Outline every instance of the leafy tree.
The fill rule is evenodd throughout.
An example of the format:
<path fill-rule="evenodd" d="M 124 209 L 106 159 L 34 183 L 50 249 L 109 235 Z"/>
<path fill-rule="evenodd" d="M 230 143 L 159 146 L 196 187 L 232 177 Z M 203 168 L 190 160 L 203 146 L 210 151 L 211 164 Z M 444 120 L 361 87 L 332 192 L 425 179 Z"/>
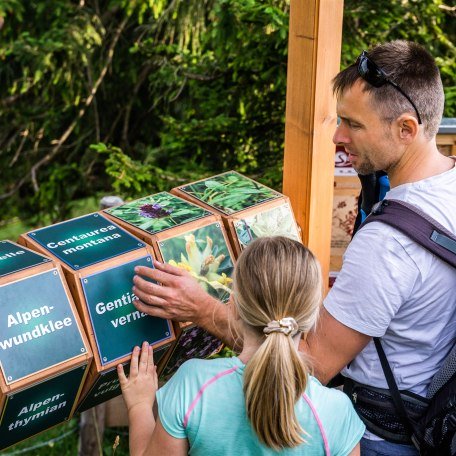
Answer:
<path fill-rule="evenodd" d="M 46 218 L 46 223 L 68 218 L 75 201 L 100 192 L 115 191 L 125 197 L 141 196 L 175 186 L 203 176 L 233 168 L 280 189 L 284 131 L 289 0 L 36 0 L 1 0 L 0 6 L 0 164 L 2 171 L 0 186 L 0 214 L 3 220 L 18 216 L 35 224 Z M 344 12 L 343 67 L 352 62 L 362 49 L 375 43 L 396 38 L 407 38 L 423 43 L 437 56 L 447 93 L 446 116 L 456 116 L 455 9 L 440 0 L 404 0 L 400 2 L 346 0 Z"/>

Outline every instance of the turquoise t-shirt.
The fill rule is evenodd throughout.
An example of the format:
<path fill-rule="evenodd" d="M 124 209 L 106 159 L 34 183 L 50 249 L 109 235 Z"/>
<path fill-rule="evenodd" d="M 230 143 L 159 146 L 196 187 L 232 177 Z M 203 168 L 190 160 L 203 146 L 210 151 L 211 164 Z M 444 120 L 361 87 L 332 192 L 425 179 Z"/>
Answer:
<path fill-rule="evenodd" d="M 220 456 L 232 455 L 241 456 L 282 454 L 291 455 L 322 456 L 327 454 L 345 456 L 354 448 L 364 434 L 365 427 L 356 414 L 347 396 L 340 391 L 323 387 L 315 377 L 310 377 L 306 391 L 296 405 L 296 413 L 302 427 L 306 433 L 304 437 L 306 442 L 293 449 L 287 449 L 277 452 L 260 443 L 250 424 L 246 415 L 243 390 L 243 374 L 245 366 L 237 357 L 208 360 L 193 359 L 183 364 L 167 384 L 157 392 L 157 398 L 160 420 L 165 430 L 173 437 L 189 439 L 189 455 Z"/>

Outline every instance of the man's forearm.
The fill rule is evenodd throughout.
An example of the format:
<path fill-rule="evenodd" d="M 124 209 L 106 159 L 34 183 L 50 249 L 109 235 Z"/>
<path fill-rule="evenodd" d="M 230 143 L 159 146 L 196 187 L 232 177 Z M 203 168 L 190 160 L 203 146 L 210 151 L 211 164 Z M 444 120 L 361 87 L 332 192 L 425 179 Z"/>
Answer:
<path fill-rule="evenodd" d="M 196 324 L 209 332 L 216 337 L 223 341 L 227 345 L 237 351 L 242 350 L 242 339 L 237 330 L 234 320 L 230 321 L 228 305 L 223 303 L 208 295 L 207 300 L 203 304 L 205 310 L 195 322 Z"/>

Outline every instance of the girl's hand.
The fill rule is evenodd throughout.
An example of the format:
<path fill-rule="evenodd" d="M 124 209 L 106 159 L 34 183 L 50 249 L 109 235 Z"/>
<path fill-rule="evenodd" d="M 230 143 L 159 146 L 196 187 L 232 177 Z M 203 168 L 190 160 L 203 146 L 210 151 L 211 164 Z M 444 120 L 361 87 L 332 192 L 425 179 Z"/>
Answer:
<path fill-rule="evenodd" d="M 153 362 L 153 348 L 146 342 L 144 342 L 140 354 L 140 348 L 136 346 L 133 351 L 130 367 L 130 372 L 128 378 L 125 374 L 122 363 L 117 366 L 117 370 L 120 384 L 125 403 L 129 412 L 140 405 L 151 410 L 155 400 L 155 396 L 158 386 L 158 380 L 156 368 Z"/>

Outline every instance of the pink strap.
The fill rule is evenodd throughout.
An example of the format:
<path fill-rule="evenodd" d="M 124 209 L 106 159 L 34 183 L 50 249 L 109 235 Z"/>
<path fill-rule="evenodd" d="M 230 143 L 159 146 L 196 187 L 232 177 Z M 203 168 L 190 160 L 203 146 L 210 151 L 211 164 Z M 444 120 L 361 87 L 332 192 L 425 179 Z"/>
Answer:
<path fill-rule="evenodd" d="M 202 395 L 207 387 L 222 377 L 236 371 L 240 366 L 236 366 L 231 368 L 216 375 L 206 382 L 200 389 L 196 395 L 194 399 L 190 405 L 185 415 L 183 425 L 186 429 L 188 422 L 191 413 L 196 406 Z"/>
<path fill-rule="evenodd" d="M 309 397 L 304 393 L 303 396 L 302 396 L 309 406 L 315 418 L 317 423 L 324 443 L 325 453 L 326 456 L 330 456 L 330 452 L 329 445 L 322 423 L 314 406 Z"/>

